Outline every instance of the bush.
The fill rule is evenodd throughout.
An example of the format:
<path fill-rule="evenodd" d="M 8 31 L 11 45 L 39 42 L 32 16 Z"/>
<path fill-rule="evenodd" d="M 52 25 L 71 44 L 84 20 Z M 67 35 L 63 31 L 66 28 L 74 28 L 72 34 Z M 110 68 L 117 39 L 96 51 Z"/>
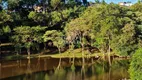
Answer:
<path fill-rule="evenodd" d="M 142 48 L 141 48 L 137 50 L 133 56 L 132 59 L 129 70 L 131 80 L 142 80 Z"/>

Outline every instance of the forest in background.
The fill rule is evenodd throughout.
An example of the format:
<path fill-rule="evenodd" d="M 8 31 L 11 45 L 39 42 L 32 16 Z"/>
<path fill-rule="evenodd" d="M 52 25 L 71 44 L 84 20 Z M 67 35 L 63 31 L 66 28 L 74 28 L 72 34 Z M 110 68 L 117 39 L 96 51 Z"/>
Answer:
<path fill-rule="evenodd" d="M 129 55 L 133 54 L 138 48 L 141 48 L 142 44 L 142 5 L 141 1 L 139 1 L 131 6 L 121 6 L 117 4 L 112 3 L 108 4 L 103 0 L 102 1 L 96 0 L 95 1 L 95 3 L 89 2 L 85 0 L 81 1 L 83 2 L 70 0 L 69 1 L 61 0 L 1 0 L 0 3 L 1 6 L 0 11 L 0 36 L 1 44 L 6 43 L 12 43 L 14 48 L 15 53 L 20 53 L 22 48 L 26 49 L 29 56 L 31 52 L 31 50 L 41 51 L 41 49 L 46 49 L 47 47 L 47 42 L 54 42 L 49 44 L 51 45 L 55 45 L 60 53 L 62 49 L 62 48 L 67 47 L 71 48 L 71 49 L 82 48 L 83 51 L 86 47 L 90 49 L 94 47 L 98 49 L 100 53 L 106 54 L 113 53 L 126 56 Z"/>

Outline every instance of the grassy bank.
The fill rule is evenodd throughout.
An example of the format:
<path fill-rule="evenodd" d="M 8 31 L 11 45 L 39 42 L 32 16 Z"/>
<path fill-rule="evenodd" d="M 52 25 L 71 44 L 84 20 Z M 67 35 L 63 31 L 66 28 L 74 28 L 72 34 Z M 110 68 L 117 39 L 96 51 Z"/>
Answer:
<path fill-rule="evenodd" d="M 48 53 L 47 55 L 46 51 L 41 52 L 44 54 L 32 54 L 31 53 L 30 58 L 40 58 L 38 57 L 43 58 L 82 58 L 82 57 L 86 58 L 90 58 L 94 57 L 95 58 L 99 58 L 97 57 L 103 58 L 107 56 L 107 54 L 103 54 L 99 52 L 91 53 L 90 53 L 86 50 L 83 51 L 84 56 L 83 54 L 82 56 L 82 52 L 81 49 L 76 49 L 72 51 L 70 51 L 68 50 L 60 54 L 58 53 L 50 54 Z M 23 59 L 27 59 L 28 57 L 28 55 L 9 55 L 11 56 L 7 56 L 2 59 L 3 60 L 14 60 Z M 124 57 L 124 58 L 128 56 L 123 56 L 116 55 L 112 53 L 111 52 L 110 56 L 118 57 L 122 58 L 121 57 L 123 58 Z"/>
<path fill-rule="evenodd" d="M 99 53 L 90 53 L 86 50 L 83 51 L 84 56 L 83 54 L 82 56 L 82 52 L 81 49 L 76 49 L 71 51 L 68 50 L 60 54 L 59 53 L 55 54 L 39 55 L 41 56 L 39 57 L 45 57 L 58 58 L 71 58 L 75 57 L 76 58 L 89 57 L 93 57 L 104 56 L 102 54 L 98 52 Z"/>

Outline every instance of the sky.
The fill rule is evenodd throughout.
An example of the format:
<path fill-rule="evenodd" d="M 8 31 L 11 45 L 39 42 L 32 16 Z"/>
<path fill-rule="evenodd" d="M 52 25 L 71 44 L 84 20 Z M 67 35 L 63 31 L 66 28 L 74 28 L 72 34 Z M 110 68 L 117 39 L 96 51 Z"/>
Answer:
<path fill-rule="evenodd" d="M 131 1 L 129 2 L 135 3 L 139 0 L 104 0 L 108 3 L 113 2 L 113 3 L 126 2 Z M 96 0 L 87 0 L 90 1 L 94 2 Z M 100 0 L 100 1 L 101 1 L 102 0 Z"/>

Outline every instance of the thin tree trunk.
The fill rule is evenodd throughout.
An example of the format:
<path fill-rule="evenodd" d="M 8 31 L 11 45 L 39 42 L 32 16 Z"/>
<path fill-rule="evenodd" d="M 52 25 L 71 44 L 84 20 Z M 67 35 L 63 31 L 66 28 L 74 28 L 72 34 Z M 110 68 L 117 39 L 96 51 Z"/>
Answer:
<path fill-rule="evenodd" d="M 30 55 L 30 48 L 27 48 L 28 58 Z"/>
<path fill-rule="evenodd" d="M 69 50 L 68 54 L 70 55 L 71 51 L 71 47 L 69 43 Z M 71 62 L 71 57 L 69 57 L 69 62 Z"/>
<path fill-rule="evenodd" d="M 82 66 L 83 64 L 82 68 L 84 71 L 85 67 L 84 69 L 85 65 L 84 52 L 84 42 L 85 41 L 81 40 L 82 50 L 82 64 L 83 62 Z M 84 39 L 84 36 L 83 37 Z"/>
<path fill-rule="evenodd" d="M 58 51 L 59 49 L 60 59 L 60 64 L 61 62 L 61 52 L 59 47 Z"/>
<path fill-rule="evenodd" d="M 59 63 L 57 68 L 59 69 L 61 66 L 61 54 L 60 47 L 58 47 L 58 49 L 60 56 Z"/>
<path fill-rule="evenodd" d="M 84 45 L 82 43 L 82 58 L 83 64 L 85 62 L 84 55 L 84 50 L 83 52 L 84 48 Z"/>
<path fill-rule="evenodd" d="M 75 62 L 75 55 L 73 51 L 74 48 L 73 41 L 71 45 L 71 50 L 73 53 L 73 66 Z"/>
<path fill-rule="evenodd" d="M 110 53 L 110 39 L 109 41 L 109 45 L 108 56 L 109 66 L 111 66 L 111 61 L 110 56 L 111 58 Z"/>
<path fill-rule="evenodd" d="M 83 53 L 84 47 L 84 42 L 81 37 L 80 35 L 80 41 L 82 48 L 82 60 L 83 66 L 85 61 L 84 58 L 84 51 Z M 83 38 L 84 38 L 84 37 L 83 36 Z"/>

